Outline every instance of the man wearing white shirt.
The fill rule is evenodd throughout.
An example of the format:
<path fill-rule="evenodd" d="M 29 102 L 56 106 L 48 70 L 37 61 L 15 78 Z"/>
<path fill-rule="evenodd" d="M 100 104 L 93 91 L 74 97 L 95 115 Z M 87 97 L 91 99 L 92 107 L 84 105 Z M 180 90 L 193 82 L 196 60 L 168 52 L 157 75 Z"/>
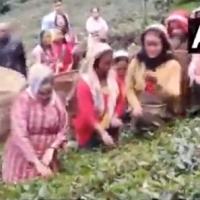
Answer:
<path fill-rule="evenodd" d="M 93 52 L 96 47 L 96 43 L 101 42 L 103 38 L 103 41 L 107 41 L 108 37 L 107 39 L 108 33 L 108 29 L 109 29 L 106 21 L 100 16 L 100 12 L 99 8 L 94 8 L 92 9 L 91 10 L 91 15 L 88 19 L 86 23 L 86 28 L 88 35 L 87 48 L 87 52 L 86 57 L 90 57 L 90 54 L 91 56 Z"/>
<path fill-rule="evenodd" d="M 56 28 L 55 22 L 56 16 L 57 15 L 61 14 L 65 14 L 68 20 L 69 23 L 69 20 L 68 15 L 64 13 L 63 8 L 63 1 L 61 0 L 55 0 L 53 1 L 54 3 L 54 11 L 43 17 L 42 22 L 41 29 L 43 30 L 47 30 Z"/>
<path fill-rule="evenodd" d="M 91 9 L 91 15 L 88 19 L 86 23 L 86 29 L 89 35 L 93 36 L 97 36 L 101 33 L 107 33 L 109 28 L 108 27 L 107 22 L 100 16 L 100 12 L 99 8 L 98 8 L 94 7 L 96 8 Z"/>

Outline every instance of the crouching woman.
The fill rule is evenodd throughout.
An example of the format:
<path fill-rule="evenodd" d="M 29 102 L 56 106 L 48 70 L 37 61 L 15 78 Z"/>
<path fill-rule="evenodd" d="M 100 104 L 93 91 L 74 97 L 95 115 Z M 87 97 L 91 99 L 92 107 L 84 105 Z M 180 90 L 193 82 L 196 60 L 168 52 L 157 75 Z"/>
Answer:
<path fill-rule="evenodd" d="M 75 130 L 76 138 L 79 144 L 80 148 L 93 148 L 97 147 L 102 143 L 109 146 L 113 146 L 117 143 L 119 134 L 118 129 L 122 124 L 121 120 L 118 118 L 118 114 L 116 113 L 117 101 L 119 93 L 117 81 L 115 72 L 111 69 L 113 52 L 110 46 L 105 43 L 97 43 L 95 50 L 91 56 L 88 59 L 86 72 L 81 75 L 81 78 L 77 85 L 76 92 L 77 109 L 76 116 L 74 119 L 74 126 Z"/>
<path fill-rule="evenodd" d="M 3 157 L 3 163 L 2 172 L 3 180 L 7 183 L 13 183 L 24 182 L 25 180 L 29 180 L 39 176 L 46 177 L 51 176 L 58 168 L 58 164 L 56 156 L 57 151 L 66 140 L 65 136 L 67 125 L 67 117 L 65 109 L 57 95 L 53 90 L 53 74 L 50 68 L 47 67 L 40 64 L 37 64 L 30 69 L 28 81 L 29 87 L 18 96 L 12 108 L 11 115 L 11 133 L 5 146 Z"/>
<path fill-rule="evenodd" d="M 133 110 L 133 115 L 135 118 L 142 117 L 145 113 L 143 108 L 143 104 L 148 104 L 148 100 L 154 104 L 161 104 L 163 103 L 168 104 L 171 112 L 176 113 L 177 101 L 180 95 L 181 68 L 180 64 L 175 60 L 173 56 L 170 52 L 170 46 L 165 28 L 165 27 L 159 24 L 152 25 L 146 29 L 142 36 L 141 40 L 142 44 L 142 48 L 138 55 L 134 58 L 129 66 L 127 75 L 126 79 L 127 93 L 127 98 L 129 103 Z M 150 99 L 145 99 L 147 97 Z"/>
<path fill-rule="evenodd" d="M 130 114 L 130 110 L 132 109 L 129 109 L 127 100 L 126 95 L 126 87 L 125 80 L 128 67 L 129 63 L 129 55 L 127 51 L 123 50 L 119 50 L 115 52 L 114 53 L 113 57 L 114 61 L 114 65 L 113 68 L 116 72 L 118 85 L 120 93 L 118 99 L 118 101 L 116 111 L 124 123 L 126 123 L 130 121 L 131 119 Z"/>

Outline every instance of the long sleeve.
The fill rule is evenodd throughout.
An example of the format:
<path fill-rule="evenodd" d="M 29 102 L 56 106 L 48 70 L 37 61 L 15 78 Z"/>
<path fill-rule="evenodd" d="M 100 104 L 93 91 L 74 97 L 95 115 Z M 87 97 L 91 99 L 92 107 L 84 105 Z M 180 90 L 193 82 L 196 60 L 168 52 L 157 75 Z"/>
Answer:
<path fill-rule="evenodd" d="M 61 100 L 58 100 L 58 104 L 57 109 L 59 109 L 58 111 L 60 114 L 60 120 L 59 131 L 57 135 L 57 137 L 55 141 L 51 146 L 52 147 L 56 149 L 60 147 L 62 144 L 62 143 L 66 141 L 66 134 L 68 130 L 67 131 L 68 125 L 68 118 L 67 114 L 65 110 L 65 108 L 60 101 Z"/>
<path fill-rule="evenodd" d="M 124 113 L 126 109 L 126 105 L 127 101 L 126 103 L 125 88 L 125 84 L 124 80 L 125 82 L 124 78 L 123 80 L 118 79 L 119 92 L 120 90 L 118 97 L 116 106 L 115 111 L 115 113 L 117 117 L 121 117 Z"/>
<path fill-rule="evenodd" d="M 27 160 L 32 163 L 37 159 L 38 159 L 34 149 L 29 139 L 29 136 L 27 128 L 27 124 L 29 107 L 28 97 L 23 96 L 19 96 L 12 108 L 11 115 L 11 123 L 12 137 L 14 137 L 14 139 L 16 146 L 21 149 L 22 153 L 26 159 Z"/>
<path fill-rule="evenodd" d="M 77 104 L 79 111 L 79 119 L 82 121 L 79 123 L 83 123 L 82 122 L 87 125 L 91 127 L 94 127 L 95 123 L 99 122 L 98 121 L 95 114 L 95 111 L 92 99 L 92 96 L 90 92 L 89 88 L 86 83 L 82 80 L 78 82 L 76 94 L 77 100 Z"/>
<path fill-rule="evenodd" d="M 117 117 L 121 117 L 125 111 L 126 106 L 126 102 L 125 97 L 121 96 L 123 95 L 121 93 L 120 96 L 118 98 L 116 107 L 115 112 L 115 113 Z"/>
<path fill-rule="evenodd" d="M 180 96 L 181 92 L 181 67 L 177 60 L 172 60 L 167 63 L 165 68 L 161 70 L 163 71 L 159 73 L 158 72 L 157 78 L 158 76 L 158 83 L 161 87 L 162 92 L 168 96 L 176 97 Z"/>
<path fill-rule="evenodd" d="M 140 106 L 140 104 L 139 100 L 136 95 L 135 90 L 135 77 L 134 79 L 135 68 L 137 64 L 136 59 L 134 59 L 130 64 L 127 71 L 126 78 L 126 93 L 128 102 L 132 108 L 134 108 Z"/>
<path fill-rule="evenodd" d="M 111 120 L 108 113 L 104 113 L 106 114 L 104 115 L 102 121 L 101 119 L 100 125 L 104 130 L 109 128 Z"/>

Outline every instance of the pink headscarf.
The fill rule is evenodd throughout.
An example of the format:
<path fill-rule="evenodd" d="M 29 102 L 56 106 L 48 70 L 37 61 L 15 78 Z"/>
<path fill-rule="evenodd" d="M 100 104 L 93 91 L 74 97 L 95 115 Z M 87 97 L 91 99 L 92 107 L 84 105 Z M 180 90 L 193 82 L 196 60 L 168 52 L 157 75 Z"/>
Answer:
<path fill-rule="evenodd" d="M 175 21 L 185 34 L 186 33 L 188 32 L 188 20 L 190 16 L 190 13 L 186 10 L 175 10 L 177 11 L 173 11 L 168 17 L 165 22 L 167 27 L 168 33 L 170 36 L 172 32 L 172 28 L 170 27 L 170 23 L 173 21 Z"/>

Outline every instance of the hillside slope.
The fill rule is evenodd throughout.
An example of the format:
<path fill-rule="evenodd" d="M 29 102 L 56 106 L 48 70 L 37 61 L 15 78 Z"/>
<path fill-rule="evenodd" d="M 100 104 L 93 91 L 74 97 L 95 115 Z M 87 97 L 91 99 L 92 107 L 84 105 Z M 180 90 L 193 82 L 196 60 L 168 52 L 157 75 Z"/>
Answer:
<path fill-rule="evenodd" d="M 113 32 L 129 32 L 140 26 L 143 22 L 142 18 L 143 14 L 143 1 L 137 0 L 74 0 L 64 0 L 65 8 L 68 13 L 70 17 L 71 22 L 73 26 L 79 35 L 82 35 L 84 31 L 85 22 L 89 14 L 89 11 L 92 6 L 98 6 L 101 8 L 103 15 L 108 22 Z M 16 26 L 25 40 L 28 48 L 32 47 L 36 41 L 40 27 L 40 22 L 42 17 L 49 12 L 52 8 L 52 0 L 28 0 L 24 3 L 19 3 L 23 0 L 10 0 L 12 8 L 6 15 L 0 16 L 1 21 L 7 20 L 15 22 Z M 152 10 L 152 5 L 153 0 L 149 0 L 148 8 L 150 14 Z"/>

